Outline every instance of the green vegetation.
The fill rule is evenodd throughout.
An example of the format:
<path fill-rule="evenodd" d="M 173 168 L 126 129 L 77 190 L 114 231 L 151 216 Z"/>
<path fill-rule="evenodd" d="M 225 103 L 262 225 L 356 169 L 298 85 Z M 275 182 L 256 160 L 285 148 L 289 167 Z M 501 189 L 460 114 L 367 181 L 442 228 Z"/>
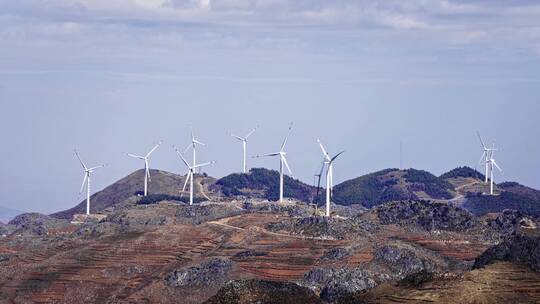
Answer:
<path fill-rule="evenodd" d="M 371 208 L 386 202 L 402 200 L 419 199 L 414 192 L 422 191 L 428 194 L 431 198 L 438 199 L 450 199 L 453 195 L 448 191 L 453 189 L 452 185 L 446 181 L 439 178 L 426 171 L 411 169 L 405 171 L 401 171 L 397 169 L 387 169 L 350 180 L 338 185 L 334 189 L 334 202 L 344 205 L 357 204 L 361 204 L 367 208 Z"/>
<path fill-rule="evenodd" d="M 506 209 L 513 209 L 532 216 L 540 216 L 540 201 L 536 200 L 531 197 L 515 193 L 504 191 L 500 195 L 496 196 L 477 194 L 469 194 L 467 197 L 467 202 L 462 206 L 474 214 L 480 216 L 489 213 L 494 213 L 501 212 Z"/>
<path fill-rule="evenodd" d="M 409 191 L 423 191 L 433 198 L 440 199 L 452 199 L 452 194 L 447 190 L 454 190 L 454 187 L 448 182 L 426 171 L 421 170 L 409 169 L 404 177 L 408 183 L 412 183 L 409 187 Z"/>
<path fill-rule="evenodd" d="M 334 187 L 334 195 L 333 200 L 338 204 L 344 205 L 361 204 L 366 207 L 369 208 L 373 207 L 385 202 L 396 200 L 406 200 L 410 198 L 407 194 L 393 187 L 397 184 L 397 180 L 391 179 L 384 181 L 380 178 L 389 173 L 398 170 L 396 169 L 389 169 L 362 176 L 342 183 Z"/>
<path fill-rule="evenodd" d="M 248 174 L 241 174 L 237 173 L 229 175 L 218 180 L 216 184 L 218 185 L 225 196 L 233 196 L 252 195 L 254 191 L 262 192 L 262 198 L 274 201 L 279 200 L 279 172 L 262 168 L 252 168 Z M 284 176 L 284 196 L 297 199 L 304 201 L 310 201 L 315 191 L 314 188 L 288 176 Z"/>
<path fill-rule="evenodd" d="M 466 166 L 462 166 L 464 167 L 459 167 L 443 174 L 440 177 L 440 179 L 459 178 L 457 177 L 470 178 L 476 178 L 481 180 L 485 180 L 485 176 L 476 170 Z"/>

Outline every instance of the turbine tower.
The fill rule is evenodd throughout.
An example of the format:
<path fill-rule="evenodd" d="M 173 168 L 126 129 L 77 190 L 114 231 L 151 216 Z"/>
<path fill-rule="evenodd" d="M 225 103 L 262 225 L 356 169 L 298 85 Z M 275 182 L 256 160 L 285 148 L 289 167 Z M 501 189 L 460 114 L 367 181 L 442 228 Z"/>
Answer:
<path fill-rule="evenodd" d="M 194 135 L 193 128 L 191 127 L 190 126 L 191 142 L 186 148 L 183 153 L 185 154 L 190 148 L 192 148 L 193 158 L 193 164 L 196 164 L 196 147 L 197 145 L 206 146 L 204 143 L 196 139 Z"/>
<path fill-rule="evenodd" d="M 247 150 L 247 146 L 248 138 L 256 131 L 257 127 L 253 129 L 244 137 L 241 137 L 233 134 L 229 134 L 233 137 L 237 139 L 242 142 L 243 148 L 243 173 L 245 174 L 247 173 L 246 156 Z"/>
<path fill-rule="evenodd" d="M 494 148 L 488 148 L 485 144 L 479 132 L 477 130 L 477 135 L 480 141 L 481 145 L 483 149 L 483 153 L 480 158 L 479 163 L 480 164 L 483 160 L 485 167 L 485 182 L 487 185 L 488 181 L 488 177 L 490 174 L 490 168 L 489 163 L 491 156 L 495 150 L 496 151 L 498 150 Z"/>
<path fill-rule="evenodd" d="M 90 216 L 90 187 L 91 183 L 90 182 L 91 174 L 96 169 L 104 167 L 106 165 L 101 165 L 89 168 L 87 167 L 80 157 L 77 151 L 78 150 L 74 150 L 75 154 L 80 162 L 85 172 L 85 173 L 81 187 L 79 193 L 79 199 L 81 195 L 86 183 L 87 194 L 86 203 L 86 214 Z"/>
<path fill-rule="evenodd" d="M 144 196 L 147 196 L 148 191 L 148 181 L 150 181 L 151 182 L 149 165 L 149 161 L 148 161 L 151 154 L 161 145 L 161 141 L 153 147 L 145 156 L 141 156 L 128 153 L 125 155 L 135 158 L 139 159 L 144 160 L 145 166 L 144 189 Z"/>
<path fill-rule="evenodd" d="M 318 142 L 324 157 L 323 161 L 323 165 L 321 169 L 321 176 L 325 166 L 327 170 L 326 173 L 326 216 L 329 217 L 330 215 L 330 210 L 331 198 L 333 187 L 333 164 L 336 159 L 346 151 L 342 151 L 333 157 L 330 156 L 325 148 L 319 139 L 316 141 Z"/>
<path fill-rule="evenodd" d="M 175 147 L 173 147 L 181 159 L 188 169 L 188 173 L 186 175 L 186 179 L 183 187 L 182 192 L 184 192 L 187 185 L 188 181 L 190 182 L 190 196 L 189 205 L 193 204 L 194 174 L 194 170 L 203 167 L 216 163 L 213 161 L 201 164 L 196 164 L 190 165 L 185 159 L 180 151 Z"/>
<path fill-rule="evenodd" d="M 279 195 L 279 202 L 281 203 L 283 202 L 283 198 L 284 176 L 284 168 L 285 166 L 292 176 L 292 172 L 287 162 L 286 157 L 286 153 L 284 149 L 293 126 L 292 122 L 289 127 L 289 129 L 287 135 L 284 140 L 279 151 L 279 152 L 265 154 L 261 155 L 257 155 L 255 156 L 256 158 L 263 157 L 268 157 L 279 156 L 280 158 L 280 168 Z"/>
<path fill-rule="evenodd" d="M 490 195 L 494 195 L 494 182 L 493 175 L 494 167 L 496 167 L 501 173 L 502 171 L 502 170 L 498 164 L 496 162 L 494 158 L 494 154 L 496 150 L 493 149 L 491 153 L 488 161 L 487 162 L 488 167 L 489 165 L 490 171 Z"/>

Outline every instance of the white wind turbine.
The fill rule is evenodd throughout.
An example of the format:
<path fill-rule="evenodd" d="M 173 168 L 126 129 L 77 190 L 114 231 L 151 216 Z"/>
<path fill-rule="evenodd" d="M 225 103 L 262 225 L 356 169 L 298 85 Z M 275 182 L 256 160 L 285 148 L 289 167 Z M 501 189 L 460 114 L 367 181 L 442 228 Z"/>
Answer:
<path fill-rule="evenodd" d="M 87 194 L 86 203 L 86 214 L 90 216 L 90 190 L 91 180 L 90 182 L 91 175 L 95 169 L 101 168 L 105 166 L 106 165 L 101 165 L 89 168 L 87 167 L 80 157 L 77 151 L 78 150 L 75 150 L 75 154 L 80 162 L 83 168 L 84 168 L 85 174 L 79 193 L 79 197 L 80 197 L 84 188 L 86 183 Z"/>
<path fill-rule="evenodd" d="M 487 185 L 488 181 L 488 178 L 490 174 L 490 170 L 489 161 L 494 151 L 498 150 L 494 148 L 488 148 L 485 144 L 479 132 L 477 130 L 477 134 L 483 149 L 483 153 L 479 161 L 479 165 L 483 161 L 484 161 L 485 169 L 485 182 Z"/>
<path fill-rule="evenodd" d="M 180 151 L 175 147 L 173 147 L 183 162 L 187 167 L 188 168 L 188 172 L 186 175 L 186 179 L 183 187 L 182 192 L 184 192 L 187 185 L 188 181 L 190 182 L 190 196 L 189 205 L 193 205 L 194 175 L 194 170 L 203 167 L 216 163 L 213 161 L 201 164 L 196 164 L 190 165 L 185 159 Z"/>
<path fill-rule="evenodd" d="M 196 147 L 197 145 L 206 146 L 204 143 L 196 139 L 194 135 L 193 128 L 191 127 L 190 126 L 191 142 L 186 148 L 183 153 L 185 154 L 191 147 L 192 149 L 193 164 L 196 164 Z"/>
<path fill-rule="evenodd" d="M 151 181 L 150 175 L 149 162 L 149 158 L 152 153 L 161 145 L 161 142 L 160 142 L 154 146 L 145 156 L 141 156 L 128 153 L 125 155 L 135 158 L 139 159 L 144 160 L 145 164 L 145 168 L 144 187 L 144 196 L 147 196 L 148 191 L 148 181 Z"/>
<path fill-rule="evenodd" d="M 324 147 L 319 139 L 317 141 L 319 145 L 324 156 L 323 164 L 320 175 L 322 175 L 325 165 L 327 169 L 326 176 L 326 217 L 330 216 L 330 210 L 331 198 L 333 187 L 333 164 L 336 159 L 346 151 L 342 151 L 333 157 L 330 157 L 327 151 Z"/>
<path fill-rule="evenodd" d="M 493 195 L 494 193 L 494 182 L 493 175 L 494 167 L 496 167 L 501 173 L 502 171 L 502 170 L 496 162 L 494 158 L 495 149 L 492 149 L 490 156 L 487 162 L 487 163 L 490 168 L 490 195 Z"/>
<path fill-rule="evenodd" d="M 247 150 L 247 146 L 248 138 L 256 131 L 257 127 L 253 129 L 244 137 L 241 137 L 233 134 L 229 134 L 233 137 L 237 139 L 242 142 L 243 148 L 243 172 L 244 174 L 247 173 L 246 156 Z"/>
<path fill-rule="evenodd" d="M 288 164 L 285 155 L 286 157 L 286 153 L 284 150 L 287 141 L 292 129 L 293 123 L 291 123 L 286 137 L 285 138 L 282 144 L 279 152 L 271 153 L 260 155 L 256 155 L 255 157 L 257 158 L 262 157 L 275 156 L 279 156 L 280 158 L 280 173 L 279 196 L 279 202 L 283 202 L 283 197 L 284 175 L 284 165 L 292 176 L 292 172 Z"/>

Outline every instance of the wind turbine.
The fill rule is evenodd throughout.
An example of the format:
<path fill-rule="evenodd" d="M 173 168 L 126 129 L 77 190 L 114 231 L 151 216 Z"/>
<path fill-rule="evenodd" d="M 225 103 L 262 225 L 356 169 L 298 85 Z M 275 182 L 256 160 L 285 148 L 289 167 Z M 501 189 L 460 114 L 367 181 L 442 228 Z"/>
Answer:
<path fill-rule="evenodd" d="M 74 150 L 75 154 L 80 162 L 83 168 L 84 168 L 85 174 L 79 193 L 79 197 L 80 197 L 84 188 L 85 184 L 86 184 L 87 193 L 86 206 L 86 214 L 90 216 L 90 183 L 91 173 L 96 169 L 104 167 L 106 165 L 101 165 L 89 168 L 87 167 L 80 157 L 77 151 L 78 150 Z"/>
<path fill-rule="evenodd" d="M 186 179 L 183 187 L 182 192 L 184 192 L 187 185 L 188 181 L 190 182 L 190 198 L 189 205 L 193 205 L 193 192 L 194 186 L 193 188 L 194 178 L 194 170 L 203 167 L 216 163 L 213 161 L 201 164 L 196 164 L 190 165 L 185 159 L 180 151 L 175 147 L 173 147 L 183 162 L 187 167 L 188 168 L 188 172 L 186 175 Z"/>
<path fill-rule="evenodd" d="M 235 138 L 242 142 L 243 148 L 243 172 L 244 174 L 247 173 L 246 159 L 247 147 L 248 138 L 256 131 L 257 127 L 253 129 L 244 137 L 241 137 L 233 134 L 231 133 L 230 135 Z"/>
<path fill-rule="evenodd" d="M 193 128 L 191 127 L 190 126 L 191 142 L 186 148 L 183 153 L 185 154 L 190 148 L 192 148 L 193 158 L 193 164 L 196 164 L 196 147 L 197 145 L 206 146 L 204 143 L 196 139 L 194 135 Z"/>
<path fill-rule="evenodd" d="M 496 162 L 494 158 L 495 149 L 492 149 L 489 159 L 487 162 L 487 163 L 490 168 L 490 172 L 491 176 L 490 177 L 490 195 L 493 195 L 494 193 L 494 182 L 493 175 L 494 167 L 496 167 L 501 173 L 502 171 L 502 170 L 498 164 Z"/>
<path fill-rule="evenodd" d="M 326 217 L 330 216 L 330 208 L 331 198 L 333 187 L 333 164 L 336 159 L 346 151 L 342 151 L 333 157 L 330 156 L 319 139 L 316 141 L 318 142 L 324 157 L 323 164 L 321 171 L 321 176 L 325 166 L 326 166 L 327 170 L 326 175 Z"/>
<path fill-rule="evenodd" d="M 490 174 L 490 168 L 489 163 L 491 156 L 495 150 L 496 151 L 498 150 L 494 148 L 488 148 L 485 144 L 479 132 L 477 130 L 477 135 L 480 141 L 481 145 L 483 149 L 483 153 L 481 157 L 480 156 L 479 165 L 484 159 L 485 167 L 485 182 L 487 185 L 488 181 L 488 177 Z"/>
<path fill-rule="evenodd" d="M 292 172 L 287 162 L 286 157 L 286 153 L 284 149 L 293 126 L 293 123 L 291 123 L 286 137 L 285 138 L 282 144 L 279 152 L 271 153 L 261 155 L 257 155 L 254 157 L 258 158 L 263 157 L 268 157 L 279 156 L 280 158 L 280 174 L 279 195 L 279 202 L 283 202 L 283 197 L 284 175 L 284 165 L 292 176 Z"/>
<path fill-rule="evenodd" d="M 145 156 L 141 156 L 128 153 L 125 155 L 135 158 L 139 159 L 144 160 L 145 164 L 145 169 L 144 188 L 144 196 L 147 196 L 148 182 L 149 181 L 151 181 L 150 174 L 149 163 L 148 161 L 151 154 L 161 145 L 161 141 L 153 147 Z"/>

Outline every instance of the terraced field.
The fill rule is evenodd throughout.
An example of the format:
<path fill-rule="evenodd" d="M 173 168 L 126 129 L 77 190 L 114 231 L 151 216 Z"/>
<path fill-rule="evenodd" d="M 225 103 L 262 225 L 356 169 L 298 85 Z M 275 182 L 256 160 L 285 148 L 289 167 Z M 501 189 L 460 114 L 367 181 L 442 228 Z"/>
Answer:
<path fill-rule="evenodd" d="M 232 262 L 231 279 L 251 278 L 275 281 L 299 281 L 308 271 L 322 267 L 342 267 L 353 268 L 374 258 L 374 245 L 396 240 L 429 249 L 437 254 L 457 260 L 470 261 L 483 252 L 489 244 L 475 243 L 466 235 L 453 234 L 453 240 L 442 240 L 435 235 L 407 232 L 394 225 L 384 226 L 376 232 L 343 240 L 327 238 L 318 238 L 284 232 L 273 232 L 266 229 L 267 224 L 287 220 L 288 215 L 280 213 L 249 213 L 208 222 L 198 225 L 181 225 L 170 222 L 161 226 L 126 232 L 112 232 L 99 237 L 80 237 L 73 233 L 77 227 L 70 227 L 61 234 L 55 233 L 49 237 L 37 238 L 27 243 L 15 241 L 17 236 L 11 236 L 0 240 L 0 254 L 9 254 L 11 258 L 0 265 L 0 303 L 200 303 L 216 293 L 221 286 L 211 286 L 191 288 L 175 288 L 167 285 L 165 279 L 168 274 L 177 269 L 199 264 L 211 258 L 229 258 Z M 524 289 L 534 293 L 540 290 L 538 277 L 504 264 L 491 269 L 490 275 L 502 284 L 489 287 L 503 293 L 505 286 L 514 291 Z M 418 300 L 434 289 L 439 289 L 441 300 L 452 295 L 443 293 L 449 286 L 442 283 L 414 293 L 405 289 L 396 289 L 396 296 L 388 296 L 383 299 L 389 303 Z M 322 257 L 335 248 L 347 248 L 351 254 L 339 259 L 326 259 Z M 468 275 L 471 281 L 477 281 L 475 275 L 485 275 L 482 271 Z"/>

